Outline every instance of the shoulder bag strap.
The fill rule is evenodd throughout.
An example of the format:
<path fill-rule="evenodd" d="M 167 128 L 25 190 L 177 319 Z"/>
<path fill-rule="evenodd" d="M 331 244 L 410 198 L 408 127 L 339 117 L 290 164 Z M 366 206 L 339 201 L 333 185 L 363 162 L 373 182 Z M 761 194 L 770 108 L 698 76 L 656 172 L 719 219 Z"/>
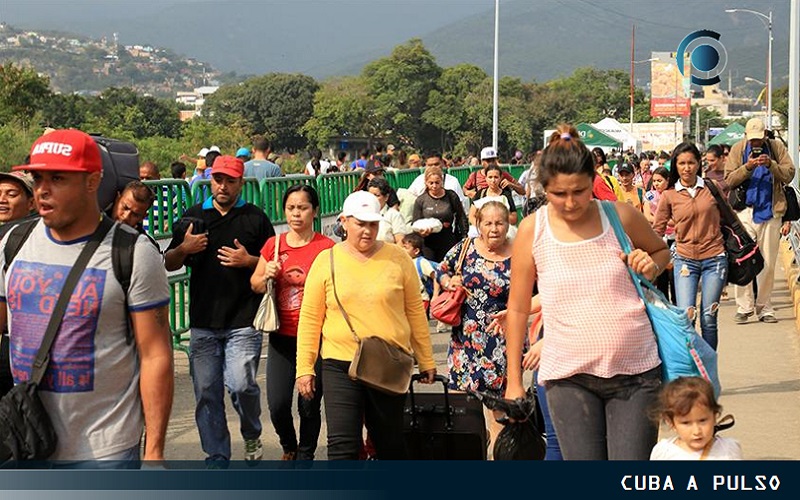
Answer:
<path fill-rule="evenodd" d="M 709 454 L 714 442 L 715 438 L 712 438 L 704 447 L 700 457 L 699 460 L 706 460 Z"/>
<path fill-rule="evenodd" d="M 50 350 L 74 290 L 80 278 L 90 259 L 107 233 L 114 224 L 110 218 L 103 216 L 100 223 L 82 250 L 67 276 L 51 316 L 40 347 L 32 366 L 30 381 L 37 385 L 41 382 L 50 359 Z"/>
<path fill-rule="evenodd" d="M 280 234 L 276 234 L 275 238 L 274 251 L 274 261 L 278 263 L 279 257 L 279 252 L 280 238 Z"/>
<path fill-rule="evenodd" d="M 346 312 L 341 303 L 336 290 L 335 278 L 334 263 L 334 257 L 333 253 L 335 247 L 331 247 L 329 252 L 330 258 L 331 278 L 333 289 L 335 299 L 340 310 L 353 336 L 357 343 L 360 343 L 360 339 L 355 332 L 353 327 L 350 321 L 349 316 Z"/>
<path fill-rule="evenodd" d="M 463 240 L 461 251 L 457 262 L 455 268 L 456 270 L 455 275 L 462 275 L 463 263 L 470 244 L 472 240 L 469 238 L 465 238 L 467 239 Z"/>
<path fill-rule="evenodd" d="M 632 247 L 613 203 L 609 201 L 601 201 L 601 206 L 615 234 L 623 252 L 627 255 L 632 251 Z M 649 283 L 644 277 L 636 273 L 625 263 L 626 268 L 630 275 L 640 297 L 644 298 L 645 294 L 642 285 L 643 281 Z"/>

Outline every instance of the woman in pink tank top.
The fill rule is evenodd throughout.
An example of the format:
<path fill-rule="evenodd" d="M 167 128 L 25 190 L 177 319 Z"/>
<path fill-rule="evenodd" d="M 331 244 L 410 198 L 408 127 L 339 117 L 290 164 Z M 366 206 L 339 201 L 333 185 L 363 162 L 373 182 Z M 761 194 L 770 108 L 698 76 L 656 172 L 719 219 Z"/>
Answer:
<path fill-rule="evenodd" d="M 649 418 L 648 411 L 655 401 L 661 381 L 660 361 L 651 325 L 627 270 L 627 266 L 652 280 L 667 266 L 670 256 L 665 243 L 653 231 L 642 213 L 625 203 L 614 203 L 634 249 L 630 254 L 624 255 L 598 201 L 591 198 L 595 173 L 591 154 L 581 141 L 575 127 L 560 125 L 543 154 L 540 173 L 549 203 L 523 221 L 514 243 L 512 258 L 514 265 L 507 314 L 507 337 L 508 375 L 506 397 L 510 399 L 523 396 L 521 357 L 533 285 L 538 283 L 545 334 L 541 347 L 538 380 L 545 385 L 547 402 L 564 458 L 568 460 L 647 460 L 658 435 L 657 425 Z"/>

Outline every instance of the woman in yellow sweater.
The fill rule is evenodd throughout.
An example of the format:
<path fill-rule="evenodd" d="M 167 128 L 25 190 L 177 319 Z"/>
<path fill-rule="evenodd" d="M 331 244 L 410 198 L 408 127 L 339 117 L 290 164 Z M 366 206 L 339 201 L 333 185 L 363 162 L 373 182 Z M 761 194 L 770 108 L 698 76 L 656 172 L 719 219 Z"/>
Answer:
<path fill-rule="evenodd" d="M 404 395 L 390 395 L 368 387 L 349 378 L 348 369 L 358 346 L 337 303 L 331 277 L 331 251 L 335 267 L 336 293 L 358 337 L 377 336 L 407 351 L 412 351 L 427 382 L 431 383 L 436 372 L 427 320 L 420 297 L 418 277 L 413 263 L 401 246 L 382 243 L 376 240 L 380 219 L 380 205 L 376 197 L 367 192 L 359 191 L 349 195 L 343 206 L 342 225 L 346 232 L 345 240 L 329 250 L 322 251 L 314 262 L 307 277 L 298 330 L 297 357 L 297 384 L 300 394 L 307 398 L 313 397 L 315 384 L 314 364 L 319 355 L 322 359 L 322 376 L 328 436 L 328 459 L 357 460 L 362 441 L 362 424 L 366 423 L 378 459 L 406 459 L 403 429 Z"/>

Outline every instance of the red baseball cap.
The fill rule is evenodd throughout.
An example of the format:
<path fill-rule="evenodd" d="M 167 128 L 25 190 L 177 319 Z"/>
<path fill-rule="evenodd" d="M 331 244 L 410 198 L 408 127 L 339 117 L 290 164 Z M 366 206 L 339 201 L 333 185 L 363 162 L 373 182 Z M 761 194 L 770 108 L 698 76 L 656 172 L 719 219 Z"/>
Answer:
<path fill-rule="evenodd" d="M 211 172 L 212 175 L 217 174 L 223 174 L 235 178 L 239 178 L 243 177 L 244 171 L 244 164 L 241 159 L 228 155 L 224 155 L 216 158 L 213 164 Z"/>
<path fill-rule="evenodd" d="M 72 129 L 54 131 L 42 136 L 34 142 L 30 154 L 29 164 L 16 166 L 11 170 L 50 171 L 97 172 L 102 171 L 102 161 L 99 148 L 91 136 L 81 131 Z"/>

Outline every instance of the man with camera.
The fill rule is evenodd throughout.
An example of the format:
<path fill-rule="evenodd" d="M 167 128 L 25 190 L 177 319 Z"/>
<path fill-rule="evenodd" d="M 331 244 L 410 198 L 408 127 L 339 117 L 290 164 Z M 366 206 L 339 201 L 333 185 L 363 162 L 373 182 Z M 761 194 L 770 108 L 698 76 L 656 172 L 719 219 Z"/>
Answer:
<path fill-rule="evenodd" d="M 746 123 L 745 137 L 732 147 L 725 166 L 725 180 L 731 192 L 729 199 L 733 208 L 738 211 L 739 219 L 748 232 L 756 241 L 765 261 L 763 270 L 756 277 L 757 293 L 755 298 L 752 285 L 734 287 L 737 306 L 737 311 L 734 318 L 735 322 L 742 324 L 755 314 L 761 322 L 777 323 L 771 298 L 774 282 L 774 275 L 780 238 L 781 219 L 787 208 L 783 187 L 794 178 L 794 166 L 786 148 L 781 141 L 768 139 L 763 120 L 753 117 Z"/>
<path fill-rule="evenodd" d="M 268 238 L 276 234 L 264 211 L 242 199 L 244 164 L 241 159 L 230 156 L 220 156 L 215 160 L 211 177 L 212 197 L 188 209 L 175 232 L 165 255 L 166 270 L 173 271 L 185 265 L 191 268 L 189 317 L 191 325 L 190 354 L 191 371 L 196 401 L 196 421 L 208 465 L 224 467 L 231 458 L 231 443 L 225 413 L 224 391 L 228 388 L 234 408 L 239 415 L 245 446 L 245 461 L 259 461 L 262 455 L 260 391 L 256 378 L 262 345 L 262 333 L 251 326 L 262 297 L 251 291 L 250 277 L 258 262 L 261 249 Z"/>

